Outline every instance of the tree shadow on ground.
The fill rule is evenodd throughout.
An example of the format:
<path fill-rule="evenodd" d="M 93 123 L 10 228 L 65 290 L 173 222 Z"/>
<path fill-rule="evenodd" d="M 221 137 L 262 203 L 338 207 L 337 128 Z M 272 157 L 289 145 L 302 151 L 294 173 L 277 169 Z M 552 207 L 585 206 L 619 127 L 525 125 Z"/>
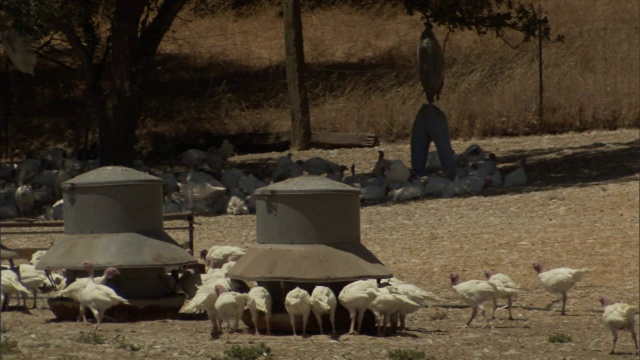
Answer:
<path fill-rule="evenodd" d="M 499 163 L 516 163 L 523 158 L 527 159 L 525 171 L 529 180 L 526 186 L 512 187 L 498 187 L 483 191 L 482 196 L 490 196 L 514 193 L 524 193 L 538 191 L 544 191 L 558 188 L 582 186 L 613 182 L 622 183 L 633 181 L 637 182 L 640 171 L 640 139 L 624 143 L 594 143 L 587 145 L 572 147 L 561 147 L 527 150 L 518 150 L 510 152 L 500 158 Z M 500 167 L 503 175 L 509 173 L 515 166 Z"/>

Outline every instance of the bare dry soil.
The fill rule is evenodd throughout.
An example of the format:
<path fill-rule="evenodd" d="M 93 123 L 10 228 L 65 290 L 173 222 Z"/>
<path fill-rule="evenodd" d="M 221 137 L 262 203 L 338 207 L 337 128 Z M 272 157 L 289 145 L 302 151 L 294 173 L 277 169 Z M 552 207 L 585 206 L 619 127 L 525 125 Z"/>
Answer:
<path fill-rule="evenodd" d="M 99 333 L 105 344 L 87 344 L 78 340 L 93 329 L 74 322 L 57 322 L 44 301 L 39 301 L 37 310 L 22 311 L 15 308 L 2 314 L 3 335 L 18 342 L 14 354 L 3 353 L 3 358 L 99 359 L 197 359 L 222 358 L 223 352 L 233 345 L 256 345 L 264 342 L 278 359 L 387 359 L 389 349 L 417 349 L 436 359 L 590 359 L 635 358 L 633 343 L 628 333 L 621 333 L 617 349 L 624 355 L 615 357 L 608 355 L 613 337 L 601 322 L 598 296 L 604 294 L 614 301 L 639 305 L 639 196 L 640 144 L 638 129 L 515 138 L 491 138 L 477 141 L 482 147 L 497 154 L 504 172 L 522 157 L 527 157 L 529 184 L 522 187 L 487 191 L 481 195 L 447 199 L 423 199 L 404 203 L 367 206 L 361 209 L 361 241 L 399 278 L 434 292 L 452 304 L 461 304 L 450 287 L 448 273 L 460 272 L 462 280 L 482 278 L 485 269 L 506 273 L 525 288 L 515 301 L 514 320 L 508 322 L 506 310 L 499 310 L 491 328 L 482 328 L 482 319 L 478 319 L 467 329 L 462 328 L 470 313 L 468 308 L 431 308 L 422 310 L 409 317 L 407 331 L 388 337 L 342 335 L 336 338 L 315 335 L 305 338 L 288 335 L 254 336 L 242 325 L 242 331 L 232 335 L 230 343 L 209 337 L 210 323 L 206 320 L 164 320 L 129 323 L 105 323 Z M 249 247 L 256 242 L 256 215 L 197 217 L 195 248 L 200 250 L 218 243 Z M 561 316 L 557 307 L 552 311 L 539 310 L 555 297 L 542 289 L 531 266 L 537 260 L 547 267 L 589 267 L 597 269 L 569 291 L 568 316 Z M 296 157 L 320 156 L 368 171 L 377 157 L 376 149 L 340 149 L 297 152 Z M 3 244 L 12 247 L 48 246 L 59 234 L 49 235 L 4 235 Z M 281 153 L 234 156 L 232 166 L 246 166 L 276 159 Z M 408 161 L 409 147 L 407 142 L 382 144 L 388 157 Z M 549 342 L 549 336 L 557 333 L 569 335 L 572 341 L 564 343 Z M 454 148 L 459 151 L 470 145 L 471 141 L 454 141 Z M 186 242 L 186 232 L 171 232 L 178 242 Z"/>

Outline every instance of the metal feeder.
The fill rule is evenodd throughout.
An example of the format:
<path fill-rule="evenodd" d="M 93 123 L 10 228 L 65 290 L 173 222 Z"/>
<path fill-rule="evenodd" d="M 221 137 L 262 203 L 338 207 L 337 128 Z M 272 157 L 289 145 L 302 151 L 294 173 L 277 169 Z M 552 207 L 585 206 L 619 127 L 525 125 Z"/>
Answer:
<path fill-rule="evenodd" d="M 97 273 L 109 266 L 116 267 L 121 273 L 110 285 L 122 296 L 129 300 L 132 306 L 118 305 L 108 312 L 112 318 L 122 321 L 167 317 L 177 313 L 185 299 L 184 294 L 178 294 L 165 283 L 165 267 L 195 263 L 193 257 L 177 244 L 163 229 L 162 190 L 163 183 L 161 179 L 126 167 L 108 166 L 91 171 L 64 182 L 62 186 L 64 203 L 64 236 L 50 248 L 37 265 L 38 270 L 66 269 L 67 283 L 86 275 L 81 262 L 91 260 Z M 78 304 L 68 299 L 54 298 L 49 300 L 50 307 L 58 318 L 76 319 Z"/>
<path fill-rule="evenodd" d="M 360 190 L 324 177 L 307 175 L 285 180 L 256 190 L 257 243 L 247 251 L 227 273 L 228 277 L 239 280 L 254 281 L 268 289 L 273 298 L 272 331 L 292 331 L 284 305 L 286 293 L 297 286 L 311 292 L 316 285 L 330 286 L 337 297 L 341 289 L 347 284 L 355 280 L 367 278 L 384 279 L 392 277 L 392 273 L 360 242 Z M 336 329 L 348 329 L 350 321 L 347 311 L 339 306 L 336 313 Z M 369 316 L 365 317 L 363 328 L 373 328 L 373 316 L 368 312 Z M 319 329 L 312 315 L 307 326 L 310 331 Z M 262 316 L 256 325 L 260 330 L 267 329 Z M 246 312 L 242 320 L 250 326 L 254 326 Z M 331 329 L 327 319 L 322 328 Z"/>

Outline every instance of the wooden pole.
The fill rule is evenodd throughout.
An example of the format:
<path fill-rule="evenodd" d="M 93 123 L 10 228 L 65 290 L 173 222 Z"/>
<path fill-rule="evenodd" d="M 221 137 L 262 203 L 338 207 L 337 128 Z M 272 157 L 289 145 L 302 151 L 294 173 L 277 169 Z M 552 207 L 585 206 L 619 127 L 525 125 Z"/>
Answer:
<path fill-rule="evenodd" d="M 288 91 L 292 124 L 290 141 L 292 150 L 303 150 L 309 148 L 311 137 L 311 132 L 309 110 L 307 94 L 304 82 L 304 72 L 305 66 L 303 44 L 302 26 L 300 4 L 300 0 L 283 0 L 284 36 L 285 40 L 286 62 Z"/>
<path fill-rule="evenodd" d="M 8 159 L 12 158 L 9 154 L 9 127 L 10 123 L 11 101 L 11 96 L 9 66 L 9 58 L 7 54 L 4 57 L 4 94 L 5 101 L 4 108 L 4 121 L 3 132 L 4 152 L 4 156 Z"/>
<path fill-rule="evenodd" d="M 539 88 L 539 100 L 538 123 L 538 130 L 542 130 L 543 117 L 544 113 L 543 104 L 543 51 L 543 42 L 542 25 L 540 22 L 538 25 L 538 43 L 539 47 L 538 52 Z M 541 7 L 539 4 L 539 12 L 538 16 L 541 16 Z"/>

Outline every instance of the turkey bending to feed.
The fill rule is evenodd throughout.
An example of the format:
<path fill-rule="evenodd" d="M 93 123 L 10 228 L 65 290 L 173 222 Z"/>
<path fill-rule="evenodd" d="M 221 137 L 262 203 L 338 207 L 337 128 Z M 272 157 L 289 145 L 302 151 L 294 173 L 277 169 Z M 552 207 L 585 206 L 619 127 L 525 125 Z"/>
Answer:
<path fill-rule="evenodd" d="M 248 294 L 249 298 L 247 306 L 250 311 L 256 334 L 260 335 L 257 323 L 258 317 L 258 312 L 262 312 L 265 314 L 266 332 L 267 336 L 271 334 L 270 327 L 272 311 L 272 297 L 266 288 L 259 286 L 252 287 Z"/>
<path fill-rule="evenodd" d="M 296 336 L 295 316 L 302 316 L 302 336 L 306 336 L 306 327 L 312 306 L 312 300 L 310 294 L 305 290 L 297 287 L 288 292 L 285 298 L 285 307 L 290 319 L 291 324 L 293 331 L 293 335 Z"/>
<path fill-rule="evenodd" d="M 311 309 L 318 323 L 321 335 L 322 333 L 323 335 L 322 316 L 328 314 L 332 328 L 332 334 L 336 334 L 335 323 L 335 313 L 337 305 L 337 300 L 334 293 L 330 288 L 323 286 L 316 286 L 311 294 L 312 303 L 312 307 Z"/>
<path fill-rule="evenodd" d="M 365 311 L 376 297 L 378 285 L 375 280 L 358 280 L 345 286 L 339 294 L 338 299 L 339 303 L 349 312 L 351 321 L 350 328 L 348 334 L 360 334 Z M 358 322 L 357 331 L 356 330 L 355 325 L 356 321 Z"/>
<path fill-rule="evenodd" d="M 225 292 L 223 287 L 219 285 L 215 285 L 215 292 L 219 295 L 215 303 L 215 307 L 219 320 L 218 319 L 220 328 L 223 321 L 226 324 L 227 336 L 227 342 L 229 342 L 231 332 L 235 332 L 238 328 L 240 318 L 249 298 L 248 294 L 243 294 L 232 291 Z M 231 329 L 230 322 L 230 318 L 234 318 L 234 325 Z"/>

